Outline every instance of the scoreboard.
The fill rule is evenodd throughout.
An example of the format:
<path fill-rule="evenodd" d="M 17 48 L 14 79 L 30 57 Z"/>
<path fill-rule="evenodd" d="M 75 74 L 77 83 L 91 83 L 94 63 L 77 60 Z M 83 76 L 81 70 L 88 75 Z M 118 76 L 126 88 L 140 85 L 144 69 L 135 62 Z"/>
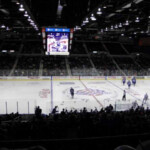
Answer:
<path fill-rule="evenodd" d="M 43 45 L 45 50 L 46 50 L 45 54 L 48 55 L 69 55 L 69 50 L 71 49 L 73 34 L 73 30 L 68 28 L 44 28 L 42 29 L 43 41 Z"/>

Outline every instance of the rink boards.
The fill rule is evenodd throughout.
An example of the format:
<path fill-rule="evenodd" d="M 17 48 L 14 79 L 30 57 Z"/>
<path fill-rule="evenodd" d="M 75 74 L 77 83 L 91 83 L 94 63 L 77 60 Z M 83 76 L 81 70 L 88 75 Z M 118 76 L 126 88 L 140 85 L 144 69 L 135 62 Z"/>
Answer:
<path fill-rule="evenodd" d="M 15 77 L 17 76 L 5 77 L 1 76 L 0 79 L 0 81 L 5 81 L 9 80 L 14 81 L 28 81 L 26 80 L 40 81 L 53 79 L 54 80 L 81 80 L 79 79 L 84 80 L 122 80 L 123 76 L 35 76 L 31 77 L 33 76 L 25 76 Z M 135 76 L 137 80 L 150 80 L 150 76 Z M 134 76 L 125 76 L 123 77 L 126 77 L 127 80 L 132 80 L 130 79 Z"/>
<path fill-rule="evenodd" d="M 137 77 L 137 84 L 135 87 L 131 86 L 131 89 L 128 89 L 127 85 L 123 86 L 121 81 L 123 77 L 119 76 L 120 77 L 113 76 L 109 77 L 99 76 L 94 77 L 88 76 L 69 76 L 65 77 L 61 76 L 55 76 L 51 77 L 0 77 L 0 92 L 1 90 L 0 99 L 0 114 L 13 113 L 19 112 L 21 114 L 30 114 L 34 113 L 35 106 L 41 106 L 43 114 L 49 114 L 54 106 L 58 106 L 60 112 L 64 108 L 71 110 L 77 109 L 79 111 L 85 106 L 90 112 L 90 109 L 96 109 L 94 108 L 100 109 L 107 106 L 111 104 L 121 110 L 129 109 L 131 103 L 132 104 L 135 100 L 140 106 L 145 93 L 146 92 L 150 95 L 150 80 L 149 82 L 150 77 Z M 121 101 L 124 89 L 127 93 L 127 100 L 124 102 Z M 71 98 L 70 93 L 70 88 L 73 87 L 75 91 L 75 95 L 74 99 Z M 127 79 L 128 80 L 132 78 L 130 75 Z"/>
<path fill-rule="evenodd" d="M 122 80 L 122 79 L 124 76 L 46 76 L 47 77 L 43 76 L 36 76 L 38 77 L 34 76 L 33 77 L 31 76 L 24 76 L 18 77 L 14 76 L 8 77 L 2 77 L 4 76 L 0 77 L 0 81 L 8 81 L 6 80 L 13 81 L 32 81 L 30 80 L 34 81 L 55 80 Z M 135 76 L 137 80 L 150 80 L 150 76 Z M 125 76 L 126 77 L 127 80 L 132 80 L 130 79 L 134 76 Z"/>

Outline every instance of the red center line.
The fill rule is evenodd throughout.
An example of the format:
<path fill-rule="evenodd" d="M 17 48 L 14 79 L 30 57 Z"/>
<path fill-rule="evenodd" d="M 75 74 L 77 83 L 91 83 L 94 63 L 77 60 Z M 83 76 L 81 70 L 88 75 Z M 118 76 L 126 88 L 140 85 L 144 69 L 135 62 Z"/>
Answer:
<path fill-rule="evenodd" d="M 95 96 L 95 94 L 94 96 L 91 92 L 91 94 L 99 105 L 102 107 L 103 107 L 103 106 Z M 87 91 L 88 89 L 89 93 L 90 91 L 82 81 L 80 79 L 80 81 Z"/>

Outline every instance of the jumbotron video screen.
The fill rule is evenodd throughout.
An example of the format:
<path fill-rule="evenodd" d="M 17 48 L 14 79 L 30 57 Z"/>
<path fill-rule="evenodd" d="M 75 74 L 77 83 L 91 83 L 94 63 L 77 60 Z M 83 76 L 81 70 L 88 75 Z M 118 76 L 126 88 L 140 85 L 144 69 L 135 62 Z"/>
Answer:
<path fill-rule="evenodd" d="M 61 28 L 46 28 L 46 42 L 47 40 L 46 44 L 47 48 L 46 55 L 69 55 L 69 43 L 70 33 L 70 29 L 64 28 L 65 29 Z"/>

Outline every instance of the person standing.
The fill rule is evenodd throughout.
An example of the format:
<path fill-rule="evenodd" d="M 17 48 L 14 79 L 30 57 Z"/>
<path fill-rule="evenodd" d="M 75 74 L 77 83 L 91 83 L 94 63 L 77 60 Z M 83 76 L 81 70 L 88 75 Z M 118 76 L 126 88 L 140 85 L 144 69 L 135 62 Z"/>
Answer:
<path fill-rule="evenodd" d="M 74 98 L 74 90 L 71 86 L 70 91 L 71 97 Z"/>
<path fill-rule="evenodd" d="M 122 80 L 123 85 L 125 85 L 126 81 L 126 77 L 123 77 Z"/>
<path fill-rule="evenodd" d="M 122 100 L 125 101 L 126 101 L 126 93 L 125 89 L 123 95 Z"/>
<path fill-rule="evenodd" d="M 148 99 L 148 95 L 147 92 L 144 96 L 142 104 L 145 104 Z"/>
<path fill-rule="evenodd" d="M 132 83 L 135 87 L 136 83 L 136 78 L 134 76 L 132 79 Z"/>
<path fill-rule="evenodd" d="M 131 83 L 130 79 L 127 83 L 129 89 L 130 89 Z"/>

